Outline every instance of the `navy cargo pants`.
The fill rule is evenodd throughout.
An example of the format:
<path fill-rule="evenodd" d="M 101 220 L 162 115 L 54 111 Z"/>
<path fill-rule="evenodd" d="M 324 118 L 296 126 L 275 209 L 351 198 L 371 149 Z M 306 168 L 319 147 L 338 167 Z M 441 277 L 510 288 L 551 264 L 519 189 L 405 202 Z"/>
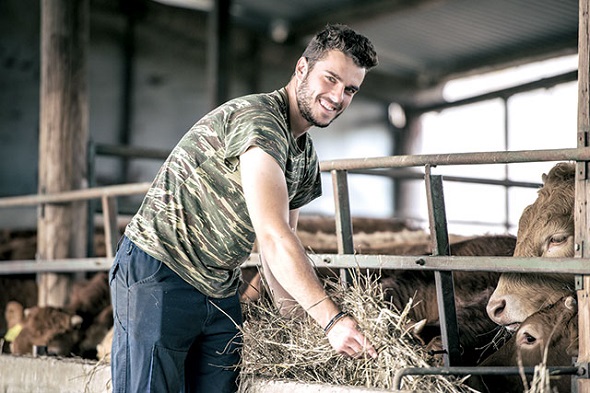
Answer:
<path fill-rule="evenodd" d="M 142 251 L 127 238 L 123 236 L 109 276 L 114 316 L 114 332 L 111 362 L 113 393 L 126 392 L 206 392 L 236 392 L 239 372 L 241 341 L 236 324 L 241 325 L 242 315 L 238 295 L 223 299 L 217 299 L 206 296 L 187 283 L 164 264 Z"/>

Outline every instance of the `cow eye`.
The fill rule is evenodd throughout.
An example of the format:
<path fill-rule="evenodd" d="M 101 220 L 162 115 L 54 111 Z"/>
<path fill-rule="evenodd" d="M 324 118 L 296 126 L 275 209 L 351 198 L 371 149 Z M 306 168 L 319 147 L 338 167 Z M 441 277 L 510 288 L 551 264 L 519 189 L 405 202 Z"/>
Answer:
<path fill-rule="evenodd" d="M 552 235 L 549 241 L 550 245 L 558 245 L 563 243 L 566 242 L 567 238 L 567 235 L 561 234 Z"/>
<path fill-rule="evenodd" d="M 523 333 L 524 343 L 527 344 L 532 344 L 536 342 L 536 338 L 533 336 L 525 332 Z"/>

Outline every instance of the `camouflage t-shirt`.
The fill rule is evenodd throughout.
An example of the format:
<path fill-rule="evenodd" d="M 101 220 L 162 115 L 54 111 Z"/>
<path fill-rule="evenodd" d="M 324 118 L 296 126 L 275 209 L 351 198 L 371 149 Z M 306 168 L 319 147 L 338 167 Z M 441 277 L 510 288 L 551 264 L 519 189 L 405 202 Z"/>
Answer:
<path fill-rule="evenodd" d="M 255 235 L 248 213 L 241 185 L 239 156 L 251 146 L 258 146 L 275 159 L 285 174 L 289 197 L 290 210 L 299 208 L 321 195 L 319 162 L 311 139 L 306 133 L 296 140 L 290 131 L 288 118 L 287 95 L 284 88 L 271 93 L 246 96 L 229 101 L 202 118 L 181 139 L 159 171 L 140 208 L 127 227 L 125 233 L 136 245 L 150 255 L 163 262 L 190 284 L 208 296 L 225 297 L 235 294 L 241 277 L 239 267 L 252 251 Z"/>

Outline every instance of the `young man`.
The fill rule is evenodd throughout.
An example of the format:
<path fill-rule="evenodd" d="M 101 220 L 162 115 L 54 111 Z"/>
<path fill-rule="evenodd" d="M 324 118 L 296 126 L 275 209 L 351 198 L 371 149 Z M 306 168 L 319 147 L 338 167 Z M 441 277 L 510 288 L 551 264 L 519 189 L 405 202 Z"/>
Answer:
<path fill-rule="evenodd" d="M 240 265 L 249 255 L 256 239 L 261 253 L 265 275 L 277 304 L 285 314 L 297 303 L 325 329 L 328 340 L 336 352 L 356 357 L 366 354 L 377 357 L 375 349 L 359 330 L 353 318 L 342 313 L 324 291 L 295 233 L 299 208 L 321 195 L 319 162 L 307 131 L 313 126 L 326 127 L 347 108 L 364 79 L 366 72 L 377 64 L 375 49 L 367 38 L 342 25 L 328 26 L 313 38 L 297 63 L 294 74 L 286 87 L 268 94 L 252 95 L 232 100 L 207 114 L 185 134 L 161 168 L 142 205 L 126 229 L 110 273 L 115 322 L 112 356 L 113 392 L 234 392 L 237 388 L 240 343 L 237 326 L 243 321 L 237 292 L 240 278 Z"/>

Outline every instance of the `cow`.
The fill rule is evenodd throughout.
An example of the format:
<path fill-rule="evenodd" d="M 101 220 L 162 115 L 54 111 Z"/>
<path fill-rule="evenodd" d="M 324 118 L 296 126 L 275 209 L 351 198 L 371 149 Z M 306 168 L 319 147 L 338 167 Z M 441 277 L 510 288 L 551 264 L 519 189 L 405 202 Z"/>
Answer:
<path fill-rule="evenodd" d="M 577 356 L 578 346 L 578 322 L 577 305 L 574 292 L 563 297 L 556 302 L 540 310 L 526 318 L 520 325 L 513 336 L 496 352 L 485 359 L 479 366 L 485 367 L 496 366 L 514 366 L 533 367 L 540 364 L 547 366 L 570 366 L 572 362 L 572 357 Z M 523 392 L 528 389 L 523 384 L 523 379 L 519 376 L 483 376 L 469 378 L 467 382 L 470 386 L 482 392 L 495 393 Z M 571 375 L 566 375 L 551 377 L 551 387 L 561 393 L 569 392 L 571 388 Z M 527 379 L 529 384 L 533 376 L 528 375 Z"/>
<path fill-rule="evenodd" d="M 575 188 L 575 164 L 566 162 L 555 165 L 547 175 L 542 175 L 543 185 L 538 192 L 538 197 L 534 203 L 525 208 L 520 218 L 514 257 L 574 257 L 574 210 Z M 519 323 L 538 310 L 555 302 L 572 291 L 574 284 L 574 275 L 561 273 L 502 273 L 496 287 L 487 304 L 487 313 L 494 322 L 512 331 L 518 328 Z"/>
<path fill-rule="evenodd" d="M 6 332 L 2 341 L 2 348 L 0 348 L 0 352 L 9 352 L 9 346 L 14 340 L 18 334 L 20 334 L 25 316 L 24 312 L 24 308 L 22 304 L 16 301 L 9 301 L 6 306 L 4 314 L 8 330 Z"/>
<path fill-rule="evenodd" d="M 22 330 L 16 337 L 11 345 L 11 353 L 18 355 L 29 354 L 33 352 L 33 346 L 47 347 L 47 354 L 61 356 L 69 356 L 77 351 L 77 344 L 80 339 L 80 327 L 82 323 L 81 317 L 63 309 L 49 306 L 45 307 L 33 306 L 35 307 L 25 309 L 25 317 Z"/>
<path fill-rule="evenodd" d="M 5 310 L 5 309 L 9 302 L 17 302 L 25 308 L 28 308 L 37 305 L 38 297 L 38 290 L 36 282 L 36 275 L 32 274 L 17 274 L 15 275 L 0 275 L 0 310 Z M 7 324 L 4 319 L 0 319 L 0 332 L 5 332 L 8 328 Z"/>
<path fill-rule="evenodd" d="M 83 330 L 83 334 L 79 346 L 79 355 L 88 359 L 100 359 L 98 356 L 98 346 L 103 340 L 113 326 L 114 322 L 112 306 L 109 304 L 95 317 L 90 325 Z"/>
<path fill-rule="evenodd" d="M 15 344 L 16 350 L 15 354 L 31 353 L 33 345 L 41 345 L 48 346 L 49 353 L 64 356 L 74 355 L 89 359 L 96 359 L 96 348 L 113 324 L 112 308 L 108 283 L 108 274 L 104 272 L 98 272 L 92 278 L 74 283 L 68 303 L 63 308 L 49 307 L 34 307 L 27 309 L 31 316 L 26 318 L 23 329 L 19 335 L 24 335 Z M 63 321 L 71 319 L 70 325 Z M 38 316 L 47 316 L 46 320 Z M 55 321 L 62 321 L 58 325 Z"/>
<path fill-rule="evenodd" d="M 490 345 L 498 331 L 497 325 L 487 317 L 485 306 L 498 281 L 499 273 L 493 272 L 454 271 L 453 275 L 456 311 L 463 365 L 475 365 L 494 348 Z M 401 311 L 412 297 L 414 304 L 409 313 L 410 320 L 418 323 L 414 333 L 417 338 L 433 350 L 440 350 L 440 325 L 434 272 L 422 270 L 383 270 L 378 281 L 382 288 L 387 300 L 397 309 Z M 512 256 L 517 239 L 510 235 L 486 235 L 450 244 L 450 254 L 456 256 Z"/>
<path fill-rule="evenodd" d="M 100 343 L 96 347 L 97 356 L 98 360 L 103 362 L 110 363 L 113 336 L 114 334 L 114 329 L 115 328 L 111 327 Z"/>

